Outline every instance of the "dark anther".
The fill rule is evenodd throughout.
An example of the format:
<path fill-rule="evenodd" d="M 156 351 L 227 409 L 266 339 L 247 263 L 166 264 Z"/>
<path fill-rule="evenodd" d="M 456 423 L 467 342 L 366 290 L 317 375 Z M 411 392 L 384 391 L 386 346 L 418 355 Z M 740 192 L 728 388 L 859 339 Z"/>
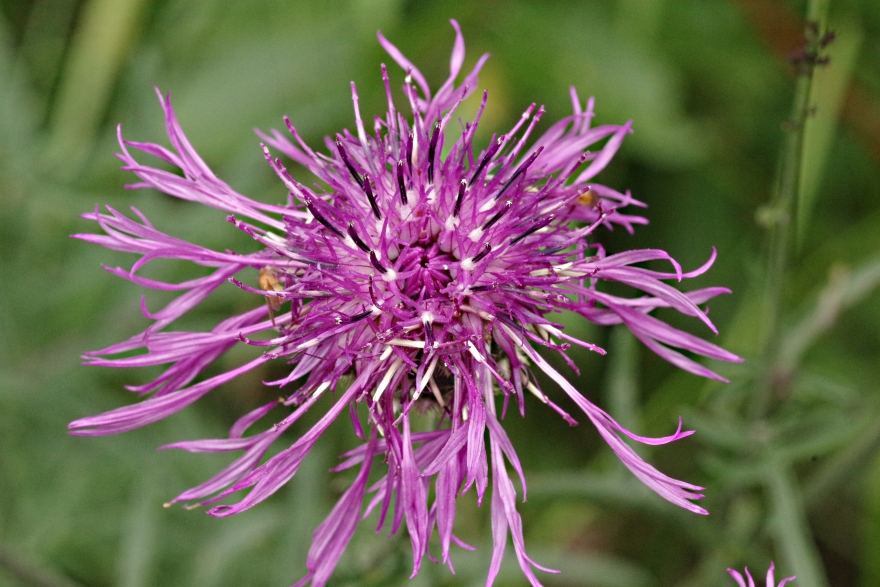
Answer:
<path fill-rule="evenodd" d="M 560 245 L 553 247 L 549 247 L 539 252 L 543 255 L 552 255 L 564 250 L 568 248 L 569 245 Z"/>
<path fill-rule="evenodd" d="M 426 347 L 433 346 L 434 340 L 434 336 L 433 327 L 431 322 L 425 322 L 424 327 L 426 339 Z"/>
<path fill-rule="evenodd" d="M 312 200 L 307 198 L 305 201 L 306 206 L 310 212 L 317 221 L 336 234 L 341 238 L 344 238 L 344 234 L 338 229 L 334 226 L 322 215 L 318 211 L 313 204 Z"/>
<path fill-rule="evenodd" d="M 341 139 L 337 135 L 336 143 L 337 149 L 343 161 L 353 178 L 363 190 L 364 188 L 364 181 L 354 168 L 343 146 Z"/>
<path fill-rule="evenodd" d="M 537 223 L 523 233 L 511 240 L 511 246 L 516 244 L 530 235 L 543 228 L 549 224 L 555 219 L 555 215 L 550 214 L 548 217 Z"/>
<path fill-rule="evenodd" d="M 479 262 L 484 258 L 491 252 L 492 248 L 490 244 L 486 242 L 484 249 L 477 255 L 471 260 L 475 264 Z"/>
<path fill-rule="evenodd" d="M 404 175 L 404 160 L 399 160 L 397 166 L 397 179 L 400 199 L 402 204 L 405 206 L 408 202 L 406 191 Z"/>
<path fill-rule="evenodd" d="M 377 220 L 381 220 L 381 214 L 379 210 L 373 193 L 369 175 L 365 175 L 364 178 L 363 189 L 366 196 L 368 200 L 372 210 Z"/>
<path fill-rule="evenodd" d="M 349 317 L 344 320 L 347 323 L 354 323 L 359 321 L 371 315 L 373 310 L 369 310 L 359 314 Z"/>
<path fill-rule="evenodd" d="M 406 147 L 406 160 L 408 165 L 410 177 L 414 176 L 413 175 L 413 156 L 415 137 L 415 129 L 409 131 L 408 139 Z"/>
<path fill-rule="evenodd" d="M 483 231 L 487 230 L 493 226 L 503 215 L 511 209 L 512 205 L 512 201 L 507 200 L 504 207 L 485 223 L 482 227 Z"/>
<path fill-rule="evenodd" d="M 462 201 L 468 185 L 467 180 L 461 180 L 458 193 L 453 212 L 453 217 L 457 217 L 460 211 Z"/>
<path fill-rule="evenodd" d="M 545 147 L 541 146 L 524 162 L 520 165 L 511 177 L 494 198 L 497 201 L 504 193 L 516 180 L 519 176 L 525 172 L 528 168 L 542 152 Z"/>
<path fill-rule="evenodd" d="M 356 231 L 352 222 L 348 222 L 348 233 L 358 248 L 364 252 L 369 252 L 370 248 L 361 240 Z"/>
<path fill-rule="evenodd" d="M 371 274 L 368 281 L 370 298 L 373 305 L 379 307 L 379 305 L 376 299 L 375 294 L 373 281 L 373 277 Z"/>
<path fill-rule="evenodd" d="M 492 288 L 492 286 L 490 285 L 483 285 L 479 286 L 472 286 L 469 288 L 471 293 L 475 293 L 479 292 L 486 291 Z"/>
<path fill-rule="evenodd" d="M 428 179 L 429 183 L 433 183 L 434 179 L 434 158 L 440 132 L 441 125 L 440 121 L 436 121 L 430 142 L 428 154 Z"/>
<path fill-rule="evenodd" d="M 372 249 L 369 254 L 370 261 L 374 268 L 381 273 L 384 274 L 387 272 L 387 268 L 384 267 L 379 261 L 375 253 Z"/>
<path fill-rule="evenodd" d="M 473 184 L 482 171 L 498 150 L 506 137 L 502 135 L 488 149 L 471 178 L 469 183 Z"/>

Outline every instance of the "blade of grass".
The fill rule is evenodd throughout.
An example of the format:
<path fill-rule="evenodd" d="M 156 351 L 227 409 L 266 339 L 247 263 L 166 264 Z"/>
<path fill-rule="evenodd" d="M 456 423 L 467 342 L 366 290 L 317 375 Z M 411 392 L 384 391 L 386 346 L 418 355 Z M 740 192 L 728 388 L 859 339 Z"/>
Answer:
<path fill-rule="evenodd" d="M 636 340 L 627 328 L 619 326 L 612 331 L 609 358 L 608 377 L 606 385 L 606 392 L 608 396 L 609 413 L 623 426 L 631 430 L 638 430 L 638 368 Z"/>
<path fill-rule="evenodd" d="M 143 587 L 153 584 L 151 580 L 151 569 L 155 565 L 159 519 L 159 514 L 162 510 L 159 499 L 154 495 L 152 478 L 156 473 L 147 469 L 140 482 L 140 490 L 134 493 L 128 515 L 127 526 L 122 542 L 121 554 L 119 561 L 117 585 L 121 587 Z"/>
<path fill-rule="evenodd" d="M 776 459 L 768 468 L 765 481 L 769 498 L 772 519 L 771 530 L 777 553 L 781 553 L 785 568 L 791 569 L 796 573 L 799 587 L 828 587 L 828 582 L 804 512 L 804 506 L 796 480 L 786 465 Z"/>
<path fill-rule="evenodd" d="M 83 10 L 78 27 L 74 33 L 53 110 L 51 123 L 52 129 L 49 151 L 49 159 L 59 173 L 68 176 L 76 172 L 87 156 L 110 99 L 119 72 L 137 35 L 139 20 L 144 0 L 90 0 Z"/>

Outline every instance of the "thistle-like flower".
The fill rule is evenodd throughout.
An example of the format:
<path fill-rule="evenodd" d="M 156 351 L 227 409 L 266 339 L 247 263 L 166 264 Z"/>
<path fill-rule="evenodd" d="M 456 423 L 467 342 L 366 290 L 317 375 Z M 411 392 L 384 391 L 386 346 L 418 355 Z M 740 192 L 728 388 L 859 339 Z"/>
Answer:
<path fill-rule="evenodd" d="M 745 568 L 745 580 L 739 572 L 733 569 L 727 569 L 728 572 L 737 583 L 739 587 L 755 587 L 755 583 L 748 570 L 748 568 Z M 783 579 L 777 586 L 774 577 L 774 564 L 772 561 L 767 572 L 766 579 L 766 587 L 783 587 L 788 582 L 797 578 L 794 576 Z"/>
<path fill-rule="evenodd" d="M 210 515 L 227 516 L 251 508 L 286 484 L 327 427 L 347 409 L 361 445 L 346 453 L 336 470 L 360 467 L 355 480 L 314 535 L 302 584 L 325 585 L 361 518 L 378 508 L 380 528 L 390 512 L 394 531 L 406 522 L 417 573 L 436 527 L 443 562 L 451 566 L 450 544 L 465 546 L 453 533 L 457 497 L 473 487 L 480 503 L 490 486 L 494 550 L 487 581 L 491 585 L 499 569 L 509 531 L 521 568 L 533 585 L 539 585 L 524 547 L 522 526 L 508 465 L 519 475 L 524 500 L 527 488 L 515 450 L 500 421 L 512 400 L 523 415 L 528 392 L 572 424 L 577 423 L 539 385 L 534 372 L 544 372 L 584 413 L 628 469 L 662 497 L 693 512 L 707 513 L 693 502 L 702 488 L 667 477 L 642 460 L 621 438 L 661 445 L 691 434 L 681 430 L 662 438 L 637 437 L 580 394 L 536 349 L 564 351 L 573 343 L 604 354 L 601 348 L 568 335 L 549 315 L 566 309 L 600 325 L 624 324 L 649 348 L 678 367 L 703 377 L 722 378 L 670 346 L 722 361 L 739 361 L 737 356 L 649 316 L 653 309 L 668 306 L 713 326 L 699 305 L 728 289 L 708 288 L 683 293 L 663 282 L 702 275 L 715 259 L 687 274 L 662 250 L 634 250 L 607 255 L 595 233 L 616 224 L 629 231 L 647 220 L 621 212 L 625 206 L 643 206 L 629 195 L 591 181 L 611 161 L 631 126 L 592 126 L 593 99 L 583 106 L 572 88 L 573 111 L 530 145 L 529 138 L 544 109 L 530 106 L 509 133 L 493 136 L 484 150 L 475 152 L 474 135 L 486 102 L 485 92 L 475 121 L 455 125 L 455 110 L 474 89 L 485 54 L 459 86 L 455 82 L 464 61 L 464 44 L 457 22 L 449 79 L 433 96 L 422 74 L 380 33 L 380 43 L 407 74 L 403 90 L 411 117 L 395 108 L 386 68 L 382 66 L 389 111 L 366 131 L 352 83 L 356 130 L 326 140 L 327 153 L 313 152 L 286 118 L 292 141 L 277 130 L 263 137 L 265 157 L 290 194 L 285 205 L 263 204 L 237 193 L 212 173 L 184 136 L 167 97 L 160 96 L 172 148 L 120 140 L 122 162 L 147 187 L 229 212 L 228 221 L 263 245 L 260 251 L 249 255 L 209 250 L 160 232 L 136 208 L 134 220 L 110 208 L 83 215 L 101 225 L 105 235 L 77 234 L 83 240 L 142 255 L 130 270 L 108 268 L 111 272 L 148 288 L 185 292 L 159 312 L 142 311 L 155 322 L 141 335 L 86 356 L 88 364 L 115 367 L 171 364 L 154 382 L 131 389 L 150 399 L 70 424 L 74 435 L 103 435 L 131 430 L 173 414 L 229 380 L 268 361 L 285 359 L 292 367 L 287 377 L 267 384 L 290 390 L 284 399 L 249 412 L 232 426 L 228 438 L 179 442 L 165 446 L 195 452 L 244 452 L 213 478 L 173 499 L 208 504 L 249 488 L 238 503 L 210 508 Z M 173 332 L 165 329 L 216 288 L 229 282 L 259 297 L 252 310 L 222 321 L 211 332 Z M 215 269 L 212 275 L 178 284 L 156 282 L 137 275 L 142 265 L 159 258 L 186 260 Z M 261 463 L 268 448 L 329 390 L 335 395 L 323 417 L 293 444 Z M 192 383 L 205 368 L 238 343 L 265 346 L 263 355 L 231 371 Z M 321 183 L 296 181 L 269 147 L 309 170 Z M 183 176 L 138 163 L 130 149 L 140 150 L 179 168 Z M 646 294 L 628 299 L 602 290 L 607 280 L 626 284 Z M 430 410 L 439 418 L 435 431 L 417 432 L 410 423 Z M 261 432 L 246 436 L 245 432 L 275 409 L 286 413 Z M 668 260 L 673 270 L 666 274 L 637 266 L 649 260 Z M 386 465 L 381 476 L 374 473 L 375 463 Z"/>

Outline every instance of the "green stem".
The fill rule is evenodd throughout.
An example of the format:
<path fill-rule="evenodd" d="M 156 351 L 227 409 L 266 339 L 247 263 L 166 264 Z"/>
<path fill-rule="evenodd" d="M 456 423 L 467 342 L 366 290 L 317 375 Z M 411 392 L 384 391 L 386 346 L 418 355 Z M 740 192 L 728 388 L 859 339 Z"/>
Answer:
<path fill-rule="evenodd" d="M 51 117 L 51 135 L 48 148 L 48 158 L 55 172 L 67 177 L 75 177 L 89 154 L 98 133 L 115 85 L 139 29 L 140 17 L 146 0 L 89 0 L 84 5 L 71 44 Z"/>
<path fill-rule="evenodd" d="M 787 132 L 774 194 L 765 219 L 772 227 L 770 243 L 765 309 L 764 357 L 768 359 L 763 383 L 759 387 L 755 405 L 756 417 L 763 417 L 770 406 L 778 374 L 779 352 L 782 335 L 782 311 L 785 282 L 793 244 L 792 226 L 796 213 L 803 156 L 804 134 L 806 122 L 810 114 L 809 100 L 815 64 L 810 60 L 819 55 L 821 39 L 826 31 L 829 0 L 811 0 L 808 7 L 806 35 L 807 42 L 796 85 L 791 117 L 783 127 Z"/>
<path fill-rule="evenodd" d="M 786 384 L 791 374 L 785 366 L 782 353 L 783 331 L 782 313 L 786 280 L 794 243 L 792 228 L 800 198 L 800 179 L 804 156 L 804 143 L 806 122 L 811 114 L 810 96 L 814 70 L 821 61 L 820 51 L 824 48 L 824 36 L 827 31 L 829 0 L 809 0 L 805 33 L 807 42 L 798 67 L 799 78 L 796 85 L 791 117 L 786 126 L 788 133 L 786 137 L 776 184 L 776 189 L 767 217 L 773 227 L 770 243 L 765 310 L 765 333 L 763 355 L 767 361 L 763 377 L 757 387 L 753 405 L 755 420 L 761 420 L 769 413 L 779 387 Z M 796 572 L 801 587 L 827 587 L 828 582 L 807 521 L 805 507 L 797 480 L 788 463 L 772 457 L 764 482 L 772 517 L 772 533 L 777 553 L 781 554 L 786 567 Z"/>

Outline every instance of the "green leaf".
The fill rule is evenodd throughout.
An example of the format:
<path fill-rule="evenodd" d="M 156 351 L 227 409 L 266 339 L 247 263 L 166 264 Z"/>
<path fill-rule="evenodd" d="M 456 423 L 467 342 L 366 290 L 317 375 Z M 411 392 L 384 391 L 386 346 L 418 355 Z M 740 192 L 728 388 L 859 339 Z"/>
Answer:
<path fill-rule="evenodd" d="M 770 501 L 771 515 L 771 530 L 777 551 L 781 553 L 786 567 L 796 573 L 799 587 L 828 587 L 828 583 L 818 550 L 809 527 L 797 482 L 787 466 L 775 461 L 767 467 L 766 483 Z"/>

